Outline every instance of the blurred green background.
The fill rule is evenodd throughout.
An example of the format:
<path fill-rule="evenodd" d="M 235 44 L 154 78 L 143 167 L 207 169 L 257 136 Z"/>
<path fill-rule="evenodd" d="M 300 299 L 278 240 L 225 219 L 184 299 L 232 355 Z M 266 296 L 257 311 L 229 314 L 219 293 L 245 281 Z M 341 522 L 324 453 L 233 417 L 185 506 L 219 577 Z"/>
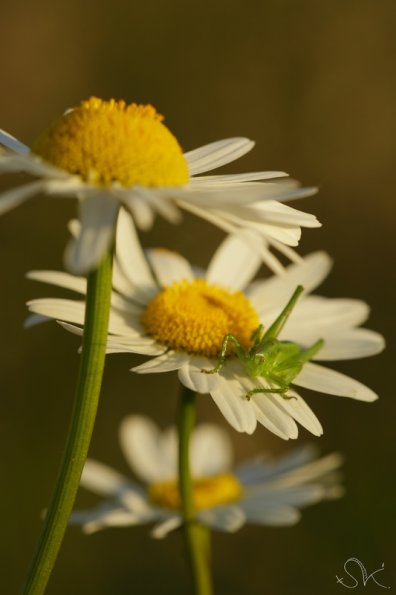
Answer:
<path fill-rule="evenodd" d="M 376 578 L 396 589 L 394 444 L 395 394 L 393 345 L 395 268 L 394 264 L 394 173 L 396 125 L 396 6 L 393 0 L 335 0 L 328 2 L 281 0 L 174 2 L 131 2 L 22 0 L 2 5 L 0 48 L 2 91 L 0 98 L 1 127 L 29 144 L 53 118 L 90 95 L 154 103 L 186 150 L 224 137 L 241 135 L 256 139 L 256 149 L 226 171 L 283 169 L 307 184 L 318 184 L 320 195 L 297 203 L 296 207 L 315 213 L 324 224 L 322 229 L 304 231 L 300 253 L 325 248 L 335 259 L 335 269 L 321 290 L 325 295 L 362 298 L 373 306 L 369 326 L 387 336 L 388 349 L 382 356 L 337 365 L 337 369 L 360 379 L 379 393 L 381 399 L 372 405 L 307 392 L 305 397 L 323 423 L 325 435 L 317 440 L 301 429 L 299 441 L 315 441 L 325 453 L 336 450 L 345 453 L 346 498 L 307 509 L 299 526 L 281 529 L 249 527 L 232 536 L 214 534 L 214 576 L 218 594 L 277 595 L 342 593 L 344 589 L 335 580 L 348 556 L 357 556 L 371 572 L 385 563 L 385 571 Z M 78 364 L 78 340 L 53 323 L 24 332 L 25 300 L 60 293 L 23 279 L 29 269 L 60 268 L 67 235 L 65 222 L 75 214 L 75 202 L 40 198 L 0 219 L 0 256 L 3 282 L 1 315 L 1 432 L 2 469 L 1 594 L 14 595 L 22 582 L 40 529 L 40 512 L 48 503 L 67 431 Z M 190 594 L 180 535 L 174 534 L 163 543 L 149 539 L 148 528 L 112 529 L 86 538 L 77 527 L 69 529 L 47 595 Z M 117 441 L 117 428 L 124 415 L 137 412 L 151 415 L 163 426 L 173 423 L 177 402 L 176 375 L 135 377 L 127 370 L 142 359 L 122 355 L 108 358 L 103 393 L 90 455 L 127 473 Z M 181 251 L 201 266 L 206 264 L 223 234 L 188 215 L 177 231 L 160 221 L 142 238 L 146 245 L 166 245 Z M 251 438 L 230 430 L 239 461 L 264 450 L 277 454 L 293 448 L 260 427 Z M 209 397 L 199 399 L 199 419 L 225 423 Z M 79 507 L 97 502 L 91 494 L 80 493 Z M 354 591 L 375 593 L 380 588 L 370 583 Z M 1 177 L 2 189 L 13 182 Z"/>

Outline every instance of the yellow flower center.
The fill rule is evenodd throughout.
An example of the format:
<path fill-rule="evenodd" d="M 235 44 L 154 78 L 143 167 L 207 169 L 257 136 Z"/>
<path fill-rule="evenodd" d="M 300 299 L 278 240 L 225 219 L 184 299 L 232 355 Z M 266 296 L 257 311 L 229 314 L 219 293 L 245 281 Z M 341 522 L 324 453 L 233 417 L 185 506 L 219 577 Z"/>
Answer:
<path fill-rule="evenodd" d="M 230 292 L 215 285 L 209 285 L 204 279 L 198 279 L 190 282 L 185 280 L 176 282 L 165 288 L 150 301 L 142 316 L 142 322 L 148 334 L 155 338 L 158 342 L 176 350 L 211 357 L 217 356 L 220 351 L 225 335 L 229 333 L 233 334 L 243 346 L 250 347 L 252 333 L 257 329 L 259 322 L 258 316 L 247 297 L 239 291 L 235 292 Z"/>
<path fill-rule="evenodd" d="M 229 473 L 225 473 L 207 478 L 194 480 L 193 483 L 194 503 L 197 510 L 201 510 L 238 501 L 242 495 L 242 488 L 237 478 L 233 475 Z M 149 497 L 152 503 L 168 509 L 179 510 L 181 506 L 180 494 L 177 481 L 169 481 L 156 483 L 149 485 Z"/>
<path fill-rule="evenodd" d="M 68 111 L 54 122 L 33 144 L 32 151 L 57 167 L 79 176 L 89 183 L 106 186 L 115 183 L 128 187 L 136 184 L 151 187 L 184 185 L 188 180 L 189 176 L 187 163 L 176 139 L 162 122 L 163 118 L 151 105 L 127 104 L 123 101 L 105 101 L 92 97 L 74 109 Z"/>

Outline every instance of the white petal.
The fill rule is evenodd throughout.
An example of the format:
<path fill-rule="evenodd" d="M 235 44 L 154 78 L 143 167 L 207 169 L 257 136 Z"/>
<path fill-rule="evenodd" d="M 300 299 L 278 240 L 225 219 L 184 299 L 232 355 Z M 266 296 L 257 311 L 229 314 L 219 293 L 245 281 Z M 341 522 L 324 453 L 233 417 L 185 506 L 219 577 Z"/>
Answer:
<path fill-rule="evenodd" d="M 85 303 L 71 300 L 61 299 L 44 298 L 42 299 L 32 300 L 26 303 L 30 311 L 50 318 L 63 320 L 82 325 L 84 323 Z"/>
<path fill-rule="evenodd" d="M 26 278 L 33 280 L 46 283 L 71 290 L 81 294 L 85 295 L 86 291 L 86 279 L 77 277 L 63 272 L 55 271 L 31 271 L 26 274 Z"/>
<path fill-rule="evenodd" d="M 18 154 L 9 151 L 5 152 L 0 146 L 0 173 L 10 173 L 10 174 L 18 172 L 30 172 L 30 158 L 22 156 Z"/>
<path fill-rule="evenodd" d="M 288 247 L 294 247 L 298 246 L 301 236 L 301 228 L 297 226 L 288 226 L 277 224 L 268 224 L 258 221 L 245 221 L 244 224 L 257 233 L 258 233 L 270 243 L 277 242 Z M 233 218 L 233 221 L 237 221 L 239 218 Z M 230 219 L 229 213 L 226 218 Z"/>
<path fill-rule="evenodd" d="M 81 227 L 80 221 L 76 218 L 69 221 L 67 227 L 70 234 L 75 238 L 77 238 L 80 233 Z"/>
<path fill-rule="evenodd" d="M 118 314 L 126 320 L 133 328 L 138 329 L 141 333 L 143 329 L 140 323 L 140 319 L 144 309 L 145 304 L 136 304 L 131 300 L 115 292 L 112 292 L 111 297 L 111 305 L 114 312 Z"/>
<path fill-rule="evenodd" d="M 131 371 L 142 374 L 153 373 L 160 373 L 178 370 L 188 361 L 189 355 L 180 352 L 170 351 L 131 369 Z"/>
<path fill-rule="evenodd" d="M 164 521 L 156 525 L 152 530 L 150 534 L 153 538 L 158 539 L 162 539 L 168 535 L 168 533 L 180 527 L 182 523 L 182 518 L 179 516 L 171 516 Z"/>
<path fill-rule="evenodd" d="M 153 512 L 145 514 L 133 512 L 121 507 L 115 503 L 106 503 L 88 511 L 76 511 L 71 515 L 70 524 L 82 524 L 84 533 L 91 534 L 99 530 L 111 527 L 123 527 L 132 526 L 148 522 L 154 518 Z"/>
<path fill-rule="evenodd" d="M 265 481 L 267 476 L 271 471 L 271 461 L 268 459 L 266 454 L 261 454 L 234 467 L 233 472 L 241 483 L 244 484 L 245 488 L 261 480 Z"/>
<path fill-rule="evenodd" d="M 317 252 L 306 256 L 302 262 L 297 264 L 293 264 L 287 267 L 285 274 L 281 277 L 274 276 L 267 280 L 256 284 L 247 293 L 256 306 L 262 309 L 266 305 L 267 309 L 274 308 L 283 308 L 298 285 L 302 285 L 305 289 L 306 294 L 313 291 L 327 276 L 331 268 L 332 262 L 329 256 L 324 252 Z"/>
<path fill-rule="evenodd" d="M 270 489 L 288 488 L 297 486 L 311 482 L 325 482 L 327 483 L 333 472 L 338 469 L 343 462 L 343 457 L 338 453 L 333 453 L 324 457 L 296 465 L 294 461 L 292 467 L 287 457 L 283 460 L 277 461 L 273 464 L 273 472 L 272 476 L 267 476 L 262 484 L 262 489 Z"/>
<path fill-rule="evenodd" d="M 275 460 L 258 461 L 258 463 L 261 468 L 260 476 L 255 476 L 254 481 L 267 481 L 268 479 L 282 477 L 292 472 L 294 473 L 296 469 L 303 468 L 312 462 L 318 455 L 318 449 L 315 444 L 309 443 L 311 444 L 305 444 L 288 452 Z M 241 471 L 245 466 L 241 465 Z"/>
<path fill-rule="evenodd" d="M 299 386 L 327 394 L 342 396 L 364 401 L 371 402 L 379 398 L 372 390 L 356 380 L 334 370 L 309 362 L 304 365 L 299 375 L 294 379 L 293 383 Z"/>
<path fill-rule="evenodd" d="M 225 378 L 219 374 L 216 375 L 219 376 L 219 382 L 217 387 L 211 391 L 211 395 L 216 404 L 224 416 L 230 424 L 235 429 L 240 432 L 245 432 L 249 434 L 253 433 L 256 427 L 257 423 L 256 415 L 252 404 L 246 397 L 246 392 L 239 382 L 231 377 Z"/>
<path fill-rule="evenodd" d="M 125 457 L 134 472 L 146 482 L 151 483 L 161 481 L 164 477 L 169 475 L 168 462 L 164 456 L 161 446 L 161 433 L 155 424 L 148 418 L 141 416 L 129 416 L 122 421 L 119 434 L 121 446 Z"/>
<path fill-rule="evenodd" d="M 264 219 L 268 223 L 307 227 L 311 228 L 320 226 L 320 224 L 314 215 L 296 209 L 275 200 L 268 200 L 251 204 L 250 208 L 257 213 L 258 217 L 261 215 Z M 300 187 L 299 192 L 304 191 L 311 194 L 314 189 L 308 188 L 302 189 Z"/>
<path fill-rule="evenodd" d="M 175 481 L 178 474 L 178 434 L 176 426 L 170 426 L 162 432 L 160 440 L 161 442 L 160 447 L 162 454 L 163 460 L 165 463 L 163 466 L 163 481 Z"/>
<path fill-rule="evenodd" d="M 294 473 L 295 469 L 308 464 L 318 455 L 318 449 L 312 444 L 307 444 L 301 447 L 293 449 L 279 459 L 273 460 L 268 458 L 264 455 L 259 456 L 245 462 L 235 468 L 234 471 L 241 482 L 246 485 L 251 484 L 255 484 L 261 482 L 266 483 L 274 478 L 283 477 L 286 473 L 286 477 L 290 471 Z"/>
<path fill-rule="evenodd" d="M 238 506 L 223 506 L 201 511 L 198 516 L 201 521 L 212 528 L 228 532 L 234 532 L 241 528 L 246 523 L 246 517 L 244 511 Z"/>
<path fill-rule="evenodd" d="M 283 276 L 285 273 L 285 269 L 277 257 L 273 255 L 269 248 L 271 246 L 271 242 L 267 242 L 263 237 L 263 242 L 262 246 L 261 251 L 263 262 L 275 275 L 279 275 Z M 249 290 L 247 289 L 245 291 L 249 296 Z M 259 313 L 259 309 L 256 303 L 256 308 Z M 262 304 L 259 305 L 262 307 Z"/>
<path fill-rule="evenodd" d="M 148 500 L 146 491 L 140 486 L 135 484 L 120 491 L 117 495 L 117 499 L 131 512 L 135 513 L 139 515 L 151 515 L 151 504 Z"/>
<path fill-rule="evenodd" d="M 277 215 L 270 210 L 267 218 L 264 208 L 257 208 L 262 203 L 272 203 L 276 200 L 286 200 L 310 195 L 314 189 L 301 188 L 291 190 L 288 184 L 260 182 L 225 184 L 212 184 L 208 186 L 203 184 L 196 184 L 192 182 L 188 185 L 174 190 L 171 194 L 176 202 L 185 201 L 202 208 L 227 212 L 230 216 L 251 222 L 258 221 L 270 224 L 274 221 L 283 224 L 290 224 L 289 221 L 294 221 L 296 226 L 301 219 L 306 227 L 319 227 L 320 225 L 315 216 L 295 210 L 290 208 L 290 212 Z"/>
<path fill-rule="evenodd" d="M 154 220 L 154 216 L 153 209 L 145 199 L 137 193 L 132 190 L 128 191 L 117 191 L 113 189 L 112 191 L 114 195 L 120 198 L 125 206 L 132 215 L 138 228 L 145 231 L 152 227 Z"/>
<path fill-rule="evenodd" d="M 235 218 L 239 218 L 251 222 L 257 220 L 263 222 L 267 221 L 265 214 L 256 208 L 258 201 L 271 202 L 279 194 L 284 195 L 277 190 L 280 185 L 262 182 L 252 182 L 248 183 L 224 184 L 218 184 L 207 186 L 200 184 L 192 184 L 174 190 L 172 194 L 176 203 L 183 201 L 187 201 L 199 207 L 212 210 L 224 211 L 231 214 Z M 308 219 L 309 214 L 305 214 Z"/>
<path fill-rule="evenodd" d="M 141 293 L 147 296 L 150 300 L 153 292 L 157 287 L 144 254 L 131 217 L 122 207 L 118 216 L 116 236 L 116 259 L 126 279 L 126 283 L 121 289 L 125 295 L 132 295 L 136 288 Z"/>
<path fill-rule="evenodd" d="M 80 215 L 81 227 L 80 234 L 76 240 L 73 238 L 70 242 L 66 250 L 65 257 L 66 266 L 73 274 L 80 275 L 84 275 L 93 269 L 97 267 L 106 250 L 109 248 L 114 237 L 116 218 L 118 212 L 119 204 L 105 192 L 99 193 L 94 196 L 90 196 L 80 201 Z"/>
<path fill-rule="evenodd" d="M 281 395 L 272 395 L 277 404 L 282 410 L 293 418 L 315 436 L 319 436 L 323 434 L 323 429 L 318 419 L 303 399 L 293 390 L 288 390 L 287 395 L 294 398 L 286 398 Z"/>
<path fill-rule="evenodd" d="M 202 219 L 207 221 L 216 226 L 227 233 L 233 233 L 237 231 L 239 227 L 227 221 L 224 217 L 222 213 L 219 214 L 206 208 L 202 208 L 185 200 L 177 200 L 180 207 L 189 212 Z"/>
<path fill-rule="evenodd" d="M 247 522 L 271 526 L 283 526 L 292 525 L 297 523 L 301 517 L 300 512 L 295 508 L 288 506 L 278 506 L 275 504 L 272 506 L 267 506 L 263 507 L 258 501 L 253 503 L 243 503 L 243 510 L 245 511 Z"/>
<path fill-rule="evenodd" d="M 157 345 L 153 340 L 136 335 L 132 337 L 132 335 L 124 337 L 116 335 L 109 335 L 107 342 L 106 353 L 115 353 L 119 352 L 132 353 L 136 353 L 144 355 L 158 355 L 162 353 L 163 347 Z M 58 324 L 68 331 L 79 336 L 83 336 L 84 328 L 57 320 Z"/>
<path fill-rule="evenodd" d="M 96 196 L 98 191 L 96 187 L 91 187 L 87 185 L 77 176 L 72 176 L 68 174 L 65 174 L 66 177 L 62 177 L 62 171 L 59 175 L 60 179 L 48 179 L 45 186 L 46 193 L 53 196 L 67 196 L 75 198 L 81 195 L 81 197 L 85 196 L 90 197 Z M 40 163 L 40 168 L 42 167 Z"/>
<path fill-rule="evenodd" d="M 83 336 L 84 329 L 81 327 L 71 324 L 57 320 L 57 322 L 61 327 L 75 335 L 79 336 Z"/>
<path fill-rule="evenodd" d="M 255 503 L 263 508 L 267 506 L 279 506 L 288 505 L 302 507 L 317 502 L 325 498 L 325 487 L 317 483 L 318 484 L 287 486 L 268 486 L 264 485 L 250 488 L 246 496 L 246 502 Z"/>
<path fill-rule="evenodd" d="M 340 298 L 325 298 L 317 296 L 304 296 L 296 305 L 287 327 L 287 335 L 299 336 L 298 342 L 303 342 L 315 340 L 319 337 L 325 338 L 362 323 L 367 319 L 369 312 L 369 308 L 367 304 L 360 300 Z M 276 318 L 277 312 L 275 311 L 270 313 Z M 307 335 L 308 339 L 303 339 L 303 335 Z M 283 306 L 278 306 L 279 312 Z"/>
<path fill-rule="evenodd" d="M 114 257 L 113 262 L 113 287 L 124 299 L 127 298 L 127 304 L 135 303 L 138 304 L 142 307 L 146 307 L 149 301 L 158 293 L 158 289 L 155 285 L 151 288 L 144 284 L 140 285 L 132 285 L 129 277 L 120 266 L 118 259 Z"/>
<path fill-rule="evenodd" d="M 186 259 L 179 254 L 165 249 L 152 249 L 147 251 L 147 257 L 153 269 L 155 275 L 160 285 L 164 287 L 171 285 L 173 282 L 185 280 L 190 281 L 194 279 L 193 272 L 189 263 Z"/>
<path fill-rule="evenodd" d="M 357 329 L 351 329 L 336 335 L 325 338 L 325 343 L 319 352 L 313 359 L 323 361 L 341 360 L 361 358 L 373 355 L 381 352 L 385 346 L 385 340 L 379 333 L 366 329 L 359 328 Z"/>
<path fill-rule="evenodd" d="M 96 461 L 87 458 L 81 478 L 81 485 L 97 494 L 107 496 L 114 496 L 123 489 L 131 485 L 126 477 L 108 466 Z"/>
<path fill-rule="evenodd" d="M 23 324 L 23 328 L 26 329 L 32 328 L 33 326 L 50 321 L 51 319 L 45 316 L 37 314 L 33 314 L 29 316 L 28 316 L 24 322 Z"/>
<path fill-rule="evenodd" d="M 271 465 L 271 469 L 276 476 L 296 469 L 311 463 L 319 454 L 319 450 L 315 443 L 307 443 L 286 453 L 282 453 L 282 456 L 274 461 Z"/>
<path fill-rule="evenodd" d="M 179 187 L 172 189 L 171 187 L 161 188 L 152 188 L 135 186 L 133 189 L 134 194 L 139 196 L 141 199 L 146 201 L 149 206 L 166 220 L 172 224 L 176 224 L 180 222 L 182 217 L 180 211 L 174 203 L 173 198 L 174 194 L 179 190 Z"/>
<path fill-rule="evenodd" d="M 23 172 L 42 178 L 48 179 L 45 183 L 51 190 L 54 180 L 64 180 L 68 182 L 72 179 L 74 180 L 78 179 L 80 187 L 82 184 L 81 179 L 57 168 L 37 157 L 32 155 L 33 154 L 25 155 L 10 153 L 3 153 L 0 148 L 0 172 L 8 173 Z"/>
<path fill-rule="evenodd" d="M 193 433 L 190 449 L 190 462 L 192 475 L 197 478 L 222 473 L 230 468 L 232 461 L 232 446 L 228 435 L 223 429 L 216 425 L 207 423 L 198 425 Z"/>
<path fill-rule="evenodd" d="M 270 394 L 256 394 L 250 399 L 254 408 L 258 422 L 260 423 L 270 431 L 285 440 L 298 438 L 298 428 L 294 420 L 277 406 L 274 395 Z"/>
<path fill-rule="evenodd" d="M 131 353 L 143 355 L 147 355 L 156 356 L 162 354 L 163 348 L 156 345 L 141 343 L 138 342 L 134 343 L 131 341 L 127 344 L 118 343 L 114 340 L 109 339 L 107 344 L 106 351 L 107 354 L 118 353 Z"/>
<path fill-rule="evenodd" d="M 26 155 L 30 152 L 30 148 L 5 131 L 0 128 L 0 144 L 15 152 L 19 154 Z"/>
<path fill-rule="evenodd" d="M 182 368 L 179 369 L 178 376 L 181 383 L 189 389 L 202 394 L 206 394 L 212 391 L 217 386 L 219 379 L 219 374 L 207 374 L 201 371 L 202 369 L 209 370 L 213 368 L 215 364 L 214 362 L 204 357 L 198 356 L 189 356 L 187 361 Z"/>
<path fill-rule="evenodd" d="M 28 309 L 32 312 L 58 320 L 69 322 L 73 324 L 84 325 L 85 309 L 85 302 L 64 299 L 52 298 L 44 298 L 27 302 Z M 124 319 L 115 312 L 110 311 L 109 332 L 115 333 L 119 333 L 135 338 L 139 335 L 125 323 Z"/>
<path fill-rule="evenodd" d="M 272 236 L 271 241 L 271 246 L 281 253 L 289 260 L 293 263 L 300 264 L 303 262 L 303 258 L 294 250 L 290 247 L 281 242 L 277 241 Z"/>
<path fill-rule="evenodd" d="M 203 176 L 199 176 L 191 179 L 190 184 L 194 186 L 205 185 L 226 185 L 231 184 L 261 180 L 267 180 L 277 178 L 289 177 L 287 173 L 279 171 L 263 171 L 259 172 L 252 172 L 236 174 L 215 175 Z"/>
<path fill-rule="evenodd" d="M 262 188 L 256 186 L 251 188 L 251 184 L 245 184 L 237 193 L 236 189 L 225 194 L 223 201 L 221 201 L 222 195 L 218 194 L 212 197 L 209 193 L 206 201 L 203 196 L 200 203 L 216 209 L 227 207 L 227 215 L 230 220 L 236 220 L 240 219 L 245 222 L 261 225 L 265 224 L 270 228 L 274 226 L 290 227 L 298 229 L 300 226 L 312 228 L 321 227 L 320 223 L 314 215 L 297 210 L 277 202 L 273 199 L 287 200 L 293 197 L 291 192 L 279 192 L 280 185 L 261 184 Z M 299 193 L 309 194 L 308 189 L 299 189 Z M 298 191 L 294 191 L 295 196 Z"/>
<path fill-rule="evenodd" d="M 207 271 L 206 278 L 209 283 L 218 284 L 226 288 L 234 290 L 241 290 L 248 284 L 257 272 L 261 265 L 261 256 L 260 252 L 261 244 L 261 240 L 257 234 L 244 230 L 226 238 L 217 250 L 212 258 Z"/>
<path fill-rule="evenodd" d="M 279 410 L 276 399 L 276 395 L 269 393 L 257 393 L 252 395 L 249 401 L 256 417 L 258 421 L 268 429 L 283 439 L 296 438 L 298 434 L 297 426 L 290 416 Z M 259 388 L 269 389 L 272 386 L 262 378 L 252 378 L 247 375 L 238 361 L 231 361 L 228 365 L 228 370 L 233 374 L 235 379 L 241 386 L 245 400 L 248 400 L 247 393 L 252 390 Z"/>
<path fill-rule="evenodd" d="M 146 304 L 148 300 L 143 296 L 139 295 L 139 290 L 132 286 L 130 282 L 127 278 L 124 272 L 121 268 L 118 260 L 116 256 L 113 259 L 112 282 L 113 289 L 124 297 L 126 297 L 142 305 Z"/>
<path fill-rule="evenodd" d="M 254 146 L 254 142 L 246 138 L 239 137 L 237 138 L 231 138 L 218 141 L 208 144 L 184 154 L 189 167 L 190 175 L 194 175 L 203 172 L 209 171 L 231 162 L 239 158 L 251 150 Z"/>
<path fill-rule="evenodd" d="M 1 215 L 18 206 L 31 198 L 31 197 L 45 189 L 45 183 L 40 180 L 26 184 L 25 184 L 4 192 L 0 193 L 0 215 Z"/>

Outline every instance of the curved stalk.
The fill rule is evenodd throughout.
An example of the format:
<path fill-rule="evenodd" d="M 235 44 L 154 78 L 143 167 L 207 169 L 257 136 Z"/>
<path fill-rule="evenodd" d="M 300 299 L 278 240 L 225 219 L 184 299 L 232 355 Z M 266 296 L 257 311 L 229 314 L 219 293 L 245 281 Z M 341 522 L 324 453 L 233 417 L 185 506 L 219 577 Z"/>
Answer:
<path fill-rule="evenodd" d="M 195 393 L 183 386 L 181 397 L 179 413 L 179 486 L 181 501 L 182 514 L 184 522 L 183 526 L 185 534 L 187 548 L 194 581 L 196 595 L 213 595 L 212 583 L 209 565 L 209 541 L 210 537 L 208 529 L 197 521 L 194 499 L 193 484 L 190 471 L 189 454 L 190 439 L 196 416 Z"/>
<path fill-rule="evenodd" d="M 89 274 L 87 281 L 87 291 L 82 351 L 74 407 L 65 450 L 56 485 L 45 519 L 43 528 L 23 592 L 24 595 L 40 595 L 44 592 L 56 560 L 74 503 L 91 438 L 97 410 L 103 374 L 109 317 L 112 282 L 112 253 L 108 252 L 96 271 Z"/>

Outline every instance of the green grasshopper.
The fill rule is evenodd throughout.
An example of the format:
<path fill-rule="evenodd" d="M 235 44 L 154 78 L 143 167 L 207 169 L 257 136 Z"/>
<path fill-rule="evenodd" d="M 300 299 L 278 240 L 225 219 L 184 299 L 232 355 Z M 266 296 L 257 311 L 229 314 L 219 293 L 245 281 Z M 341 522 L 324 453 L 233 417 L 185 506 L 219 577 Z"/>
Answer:
<path fill-rule="evenodd" d="M 277 393 L 287 399 L 294 398 L 285 394 L 294 379 L 299 373 L 305 363 L 314 357 L 324 344 L 323 339 L 318 340 L 310 347 L 304 350 L 292 342 L 278 340 L 277 337 L 283 328 L 303 290 L 303 286 L 298 286 L 286 306 L 266 332 L 261 324 L 254 332 L 252 336 L 252 348 L 246 349 L 233 334 L 227 334 L 224 338 L 216 367 L 210 370 L 201 370 L 209 375 L 219 372 L 225 364 L 227 355 L 228 344 L 231 343 L 238 358 L 242 363 L 247 374 L 253 378 L 262 377 L 270 383 L 277 385 L 273 388 L 266 388 L 262 387 L 253 389 L 247 392 L 246 397 L 249 401 L 254 394 L 261 393 Z"/>

